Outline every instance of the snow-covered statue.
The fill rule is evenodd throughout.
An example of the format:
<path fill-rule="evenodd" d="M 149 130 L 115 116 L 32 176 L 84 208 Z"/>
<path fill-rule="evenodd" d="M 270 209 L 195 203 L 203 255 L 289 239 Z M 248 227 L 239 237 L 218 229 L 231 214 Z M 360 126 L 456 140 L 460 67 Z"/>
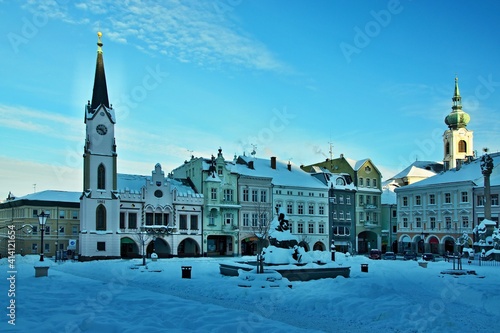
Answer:
<path fill-rule="evenodd" d="M 271 265 L 286 264 L 307 263 L 311 261 L 308 255 L 303 247 L 299 246 L 299 242 L 296 236 L 292 235 L 289 228 L 289 223 L 284 210 L 281 206 L 276 208 L 277 214 L 271 222 L 269 233 L 269 243 L 270 245 L 262 250 L 262 255 L 266 263 Z"/>
<path fill-rule="evenodd" d="M 489 175 L 492 173 L 493 165 L 493 160 L 489 154 L 483 154 L 485 155 L 481 156 L 480 164 L 481 170 L 483 175 Z"/>
<path fill-rule="evenodd" d="M 462 235 L 463 236 L 458 237 L 457 240 L 457 244 L 466 248 L 470 247 L 469 246 L 469 242 L 471 238 L 469 237 L 468 233 L 464 231 Z"/>
<path fill-rule="evenodd" d="M 493 245 L 494 249 L 499 250 L 500 250 L 500 230 L 499 228 L 495 228 L 492 235 Z"/>

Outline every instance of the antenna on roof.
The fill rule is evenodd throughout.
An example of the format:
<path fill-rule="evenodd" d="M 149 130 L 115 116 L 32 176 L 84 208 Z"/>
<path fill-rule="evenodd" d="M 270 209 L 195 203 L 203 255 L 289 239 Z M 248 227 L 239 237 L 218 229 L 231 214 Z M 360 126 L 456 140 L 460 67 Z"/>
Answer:
<path fill-rule="evenodd" d="M 252 157 L 255 157 L 256 153 L 256 151 L 257 145 L 253 144 L 251 144 L 251 145 L 253 149 L 251 153 Z"/>
<path fill-rule="evenodd" d="M 329 152 L 330 160 L 334 159 L 333 158 L 333 144 L 332 142 L 328 142 L 329 144 Z"/>

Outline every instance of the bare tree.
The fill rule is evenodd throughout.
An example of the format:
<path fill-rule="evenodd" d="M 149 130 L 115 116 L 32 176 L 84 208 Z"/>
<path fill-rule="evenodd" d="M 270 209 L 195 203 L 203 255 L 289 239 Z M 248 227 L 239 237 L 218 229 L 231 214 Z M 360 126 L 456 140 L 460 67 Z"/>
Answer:
<path fill-rule="evenodd" d="M 269 245 L 269 237 L 271 222 L 274 216 L 273 210 L 270 204 L 261 202 L 255 202 L 253 214 L 256 214 L 257 218 L 256 224 L 253 219 L 251 225 L 253 236 L 257 237 L 257 250 L 259 254 L 263 248 Z"/>
<path fill-rule="evenodd" d="M 151 240 L 152 236 L 145 231 L 140 229 L 138 229 L 138 231 L 135 236 L 136 240 L 141 244 L 141 249 L 140 249 L 142 256 L 142 265 L 145 266 L 146 264 L 146 246 L 147 242 Z"/>

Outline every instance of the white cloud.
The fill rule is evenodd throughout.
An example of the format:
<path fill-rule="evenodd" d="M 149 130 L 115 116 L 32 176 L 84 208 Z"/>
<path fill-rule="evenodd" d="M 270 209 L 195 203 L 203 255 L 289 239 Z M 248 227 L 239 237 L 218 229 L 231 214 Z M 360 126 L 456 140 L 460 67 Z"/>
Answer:
<path fill-rule="evenodd" d="M 165 54 L 182 62 L 189 62 L 203 66 L 211 67 L 229 64 L 257 70 L 274 71 L 282 71 L 286 68 L 265 45 L 238 28 L 232 15 L 237 4 L 232 2 L 192 1 L 150 1 L 146 4 L 136 0 L 120 2 L 108 0 L 61 4 L 55 1 L 30 1 L 24 6 L 33 12 L 42 12 L 52 19 L 58 19 L 71 24 L 87 24 L 94 21 L 95 28 L 103 31 L 103 37 L 119 43 L 131 44 L 142 50 L 151 50 L 159 54 Z"/>
<path fill-rule="evenodd" d="M 36 187 L 36 191 L 52 190 L 80 191 L 82 188 L 82 172 L 81 168 L 74 168 L 62 165 L 37 163 L 32 161 L 9 158 L 0 156 L 0 170 L 3 170 L 0 174 L 0 199 L 5 199 L 11 190 L 17 197 L 32 193 Z"/>
<path fill-rule="evenodd" d="M 20 106 L 12 106 L 0 104 L 0 127 L 2 127 L 24 131 L 34 134 L 41 134 L 52 137 L 58 137 L 73 141 L 77 140 L 79 141 L 83 136 L 81 124 L 79 119 L 68 117 L 42 110 L 36 110 Z"/>

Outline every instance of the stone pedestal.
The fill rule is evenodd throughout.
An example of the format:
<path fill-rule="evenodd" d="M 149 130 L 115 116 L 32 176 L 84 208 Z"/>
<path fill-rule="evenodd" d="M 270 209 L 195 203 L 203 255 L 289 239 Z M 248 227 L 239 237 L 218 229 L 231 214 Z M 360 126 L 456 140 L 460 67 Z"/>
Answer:
<path fill-rule="evenodd" d="M 428 262 L 423 262 L 419 261 L 418 263 L 420 267 L 427 268 Z"/>
<path fill-rule="evenodd" d="M 41 277 L 48 276 L 48 272 L 49 266 L 35 266 L 35 277 Z"/>

